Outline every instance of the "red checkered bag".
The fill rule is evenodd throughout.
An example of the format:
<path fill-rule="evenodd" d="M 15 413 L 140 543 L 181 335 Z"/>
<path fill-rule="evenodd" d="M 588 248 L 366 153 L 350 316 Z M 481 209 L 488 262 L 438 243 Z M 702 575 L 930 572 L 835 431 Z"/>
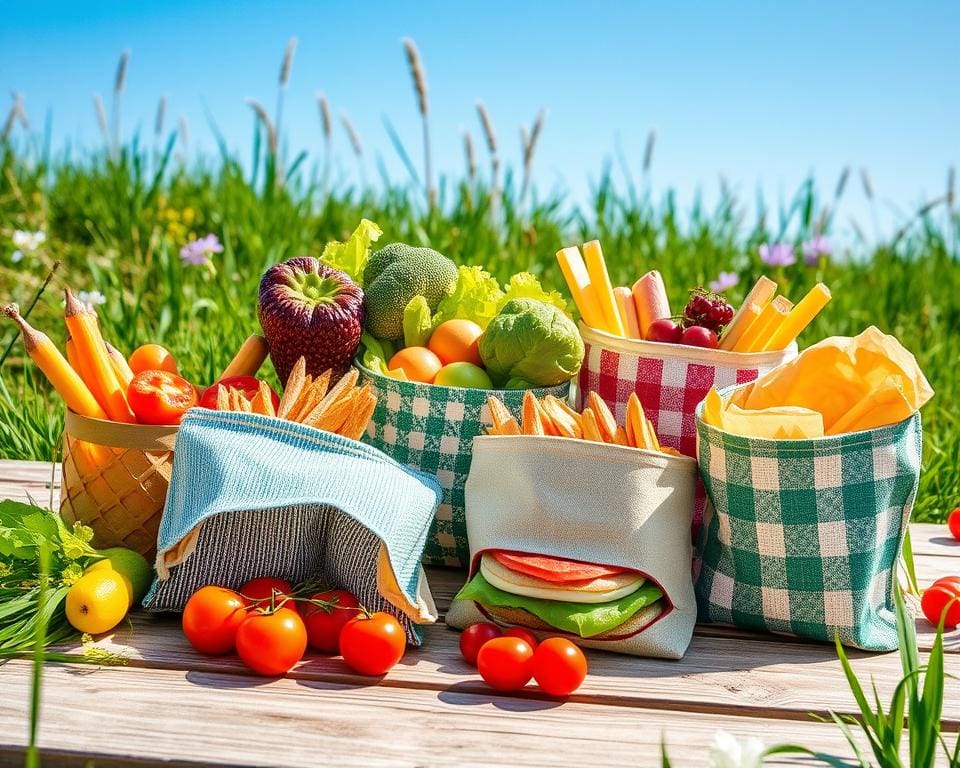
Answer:
<path fill-rule="evenodd" d="M 783 351 L 741 353 L 622 338 L 581 324 L 580 331 L 585 343 L 586 353 L 579 375 L 576 398 L 578 409 L 583 407 L 587 392 L 594 391 L 607 403 L 620 425 L 625 423 L 627 401 L 631 393 L 636 393 L 662 444 L 695 458 L 697 436 L 695 409 L 712 387 L 720 388 L 749 382 L 798 355 L 795 343 Z M 698 483 L 693 527 L 700 527 L 706 498 L 702 483 Z"/>

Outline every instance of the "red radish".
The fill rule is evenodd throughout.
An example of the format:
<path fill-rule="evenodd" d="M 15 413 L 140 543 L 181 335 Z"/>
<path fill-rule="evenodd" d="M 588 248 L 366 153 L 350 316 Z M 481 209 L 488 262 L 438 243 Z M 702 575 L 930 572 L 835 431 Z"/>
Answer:
<path fill-rule="evenodd" d="M 683 334 L 683 330 L 681 326 L 669 318 L 662 318 L 652 321 L 647 328 L 646 336 L 646 340 L 663 343 L 681 343 L 681 338 Z"/>
<path fill-rule="evenodd" d="M 718 348 L 718 339 L 717 335 L 713 330 L 700 326 L 691 326 L 683 331 L 680 343 L 687 345 L 713 349 Z"/>

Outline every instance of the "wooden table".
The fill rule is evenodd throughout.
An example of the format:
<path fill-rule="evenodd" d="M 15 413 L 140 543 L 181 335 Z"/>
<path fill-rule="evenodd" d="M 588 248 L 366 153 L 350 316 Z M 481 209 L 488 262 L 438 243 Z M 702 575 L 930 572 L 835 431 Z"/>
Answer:
<path fill-rule="evenodd" d="M 590 673 L 582 688 L 567 701 L 551 700 L 532 686 L 518 694 L 494 695 L 459 657 L 456 633 L 440 623 L 427 629 L 424 648 L 413 650 L 382 680 L 355 676 L 339 659 L 310 655 L 282 680 L 253 677 L 235 657 L 207 658 L 193 652 L 182 636 L 176 618 L 136 614 L 130 624 L 97 642 L 128 657 L 126 667 L 104 667 L 76 664 L 48 664 L 44 670 L 40 743 L 48 764 L 84 765 L 92 757 L 98 767 L 138 765 L 383 765 L 514 766 L 659 765 L 659 745 L 664 738 L 675 766 L 703 766 L 717 728 L 770 743 L 791 742 L 849 757 L 851 753 L 838 728 L 812 720 L 811 713 L 857 712 L 832 646 L 707 626 L 700 626 L 683 661 L 662 661 L 589 651 Z M 11 660 L 0 667 L 0 764 L 20 764 L 26 742 L 30 663 Z M 947 537 L 944 526 L 914 525 L 912 533 L 921 582 L 960 571 L 960 545 Z M 34 499 L 44 504 L 50 497 L 51 465 L 26 462 L 0 462 L 0 498 Z M 853 666 L 862 679 L 873 675 L 885 704 L 900 676 L 898 655 L 853 652 Z M 428 577 L 442 612 L 463 580 L 460 572 L 434 569 Z M 960 729 L 960 685 L 948 680 L 944 716 L 945 730 Z M 947 671 L 960 676 L 960 631 L 948 635 Z M 929 649 L 933 634 L 925 619 L 916 622 L 921 647 Z M 791 759 L 775 758 L 769 764 L 791 763 Z"/>

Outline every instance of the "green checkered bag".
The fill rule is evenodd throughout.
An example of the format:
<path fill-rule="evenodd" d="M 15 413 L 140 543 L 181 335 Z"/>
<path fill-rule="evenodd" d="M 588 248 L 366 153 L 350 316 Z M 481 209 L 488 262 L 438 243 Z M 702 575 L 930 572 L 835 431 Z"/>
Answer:
<path fill-rule="evenodd" d="M 730 434 L 702 422 L 703 403 L 697 409 L 699 467 L 710 501 L 696 547 L 702 564 L 696 586 L 700 621 L 730 624 L 747 629 L 786 633 L 832 642 L 836 633 L 844 645 L 882 652 L 897 648 L 893 592 L 902 545 L 920 476 L 922 431 L 919 413 L 897 424 L 849 434 L 802 440 L 758 439 Z"/>
<path fill-rule="evenodd" d="M 473 438 L 486 433 L 485 426 L 491 422 L 486 403 L 489 395 L 495 394 L 519 421 L 524 393 L 517 390 L 497 391 L 432 385 L 399 380 L 380 375 L 355 362 L 364 379 L 371 382 L 377 403 L 364 440 L 400 463 L 435 476 L 444 493 L 429 535 L 423 559 L 427 564 L 468 567 L 469 551 L 465 521 L 464 488 L 471 464 Z M 538 398 L 549 393 L 566 400 L 570 384 L 553 388 L 532 390 Z"/>

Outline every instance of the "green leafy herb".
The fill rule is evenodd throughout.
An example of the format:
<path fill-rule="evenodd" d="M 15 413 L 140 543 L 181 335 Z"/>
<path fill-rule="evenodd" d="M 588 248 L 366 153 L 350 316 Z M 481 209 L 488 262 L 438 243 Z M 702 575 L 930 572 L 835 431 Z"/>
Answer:
<path fill-rule="evenodd" d="M 45 647 L 65 639 L 76 633 L 67 622 L 63 606 L 69 587 L 89 564 L 100 557 L 91 544 L 92 530 L 79 524 L 68 528 L 59 516 L 47 510 L 13 501 L 0 501 L 0 657 L 24 654 L 32 648 L 38 631 L 44 636 Z M 41 561 L 42 552 L 48 553 L 49 569 L 43 569 Z"/>
<path fill-rule="evenodd" d="M 431 312 L 426 297 L 416 294 L 405 307 L 403 318 L 404 347 L 421 346 L 426 346 L 433 329 Z"/>

